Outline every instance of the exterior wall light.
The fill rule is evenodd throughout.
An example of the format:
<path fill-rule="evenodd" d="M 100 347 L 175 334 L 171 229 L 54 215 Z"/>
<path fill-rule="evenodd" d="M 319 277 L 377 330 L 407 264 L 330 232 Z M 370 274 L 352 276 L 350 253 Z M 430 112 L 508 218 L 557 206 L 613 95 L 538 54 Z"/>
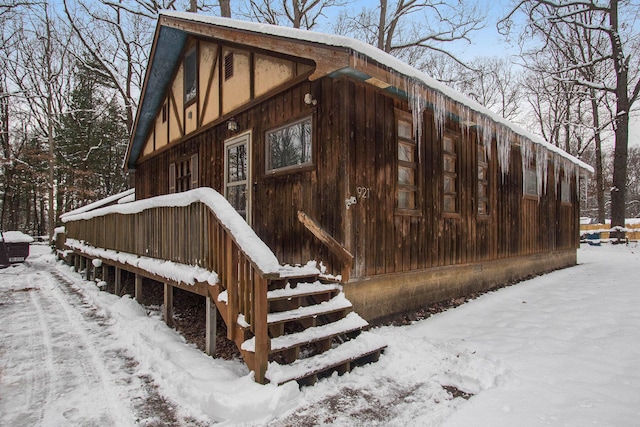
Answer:
<path fill-rule="evenodd" d="M 238 130 L 239 128 L 238 122 L 233 118 L 232 118 L 227 121 L 227 129 L 234 132 Z"/>
<path fill-rule="evenodd" d="M 312 94 L 310 93 L 306 93 L 304 96 L 304 101 L 306 105 L 315 105 L 317 104 L 317 100 L 313 98 Z"/>

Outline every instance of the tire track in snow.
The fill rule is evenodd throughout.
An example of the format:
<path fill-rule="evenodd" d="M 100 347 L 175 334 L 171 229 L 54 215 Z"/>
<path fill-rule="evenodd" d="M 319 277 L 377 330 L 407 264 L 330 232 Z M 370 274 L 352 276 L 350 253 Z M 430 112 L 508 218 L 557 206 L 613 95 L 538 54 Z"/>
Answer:
<path fill-rule="evenodd" d="M 0 421 L 5 422 L 9 418 L 7 425 L 18 426 L 40 425 L 43 417 L 43 403 L 48 401 L 51 387 L 51 379 L 49 373 L 53 365 L 50 349 L 50 335 L 41 318 L 36 314 L 40 309 L 38 300 L 37 289 L 29 288 L 13 288 L 9 291 L 0 293 L 0 334 L 3 338 L 0 345 Z M 18 355 L 14 350 L 19 347 Z M 29 358 L 23 358 L 26 353 Z M 40 368 L 44 365 L 46 370 Z"/>
<path fill-rule="evenodd" d="M 131 425 L 131 421 L 135 419 L 129 407 L 123 407 L 123 401 L 116 398 L 119 390 L 113 385 L 115 378 L 104 368 L 105 364 L 95 342 L 89 337 L 96 334 L 95 326 L 87 323 L 80 312 L 69 304 L 69 295 L 56 285 L 58 281 L 49 274 L 47 280 L 51 290 L 50 294 L 57 304 L 51 304 L 44 317 L 48 317 L 57 324 L 65 324 L 67 329 L 64 333 L 72 335 L 76 344 L 74 351 L 60 349 L 60 354 L 70 366 L 62 373 L 71 377 L 67 381 L 75 382 L 78 369 L 81 373 L 79 380 L 90 380 L 90 386 L 88 392 L 96 395 L 96 402 L 100 402 L 94 409 L 102 413 L 100 421 L 106 421 L 108 425 L 115 425 L 122 426 Z M 76 416 L 85 417 L 78 408 L 69 408 L 64 416 Z M 69 362 L 68 358 L 75 358 L 75 362 Z"/>
<path fill-rule="evenodd" d="M 3 338 L 0 343 L 0 424 L 15 426 L 54 425 L 133 425 L 139 418 L 131 408 L 131 401 L 145 397 L 139 387 L 141 381 L 130 372 L 121 373 L 119 367 L 125 363 L 124 357 L 115 359 L 109 349 L 118 345 L 100 326 L 83 318 L 87 308 L 78 297 L 65 290 L 66 286 L 55 279 L 49 271 L 35 271 L 38 267 L 20 269 L 20 274 L 0 275 L 0 334 Z"/>

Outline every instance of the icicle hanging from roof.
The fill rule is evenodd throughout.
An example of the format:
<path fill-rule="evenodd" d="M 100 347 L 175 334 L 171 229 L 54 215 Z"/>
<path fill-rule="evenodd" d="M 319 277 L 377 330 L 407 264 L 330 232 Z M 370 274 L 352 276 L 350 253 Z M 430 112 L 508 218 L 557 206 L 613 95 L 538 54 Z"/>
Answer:
<path fill-rule="evenodd" d="M 480 122 L 480 126 L 482 130 L 482 142 L 484 146 L 487 155 L 487 159 L 491 159 L 492 142 L 493 132 L 493 124 L 491 120 L 486 116 L 482 115 L 477 115 L 479 116 L 475 118 Z M 480 133 L 478 131 L 478 137 L 480 137 Z"/>
<path fill-rule="evenodd" d="M 522 166 L 522 188 L 523 194 L 526 193 L 526 177 L 528 168 L 532 165 L 533 155 L 532 142 L 527 139 L 523 139 L 520 143 L 520 147 Z"/>
<path fill-rule="evenodd" d="M 420 158 L 421 154 L 422 129 L 424 113 L 427 106 L 427 101 L 424 88 L 420 85 L 415 83 L 412 79 L 405 79 L 406 83 L 409 107 L 412 114 L 413 128 L 417 138 L 419 158 Z"/>
<path fill-rule="evenodd" d="M 434 118 L 435 124 L 438 134 L 438 136 L 442 136 L 446 119 L 447 107 L 447 103 L 448 99 L 440 92 L 435 91 L 431 91 L 431 102 L 433 106 L 434 112 Z"/>
<path fill-rule="evenodd" d="M 546 191 L 547 185 L 548 160 L 547 159 L 548 150 L 542 146 L 538 144 L 535 145 L 536 155 L 536 165 L 537 185 L 537 189 L 538 197 L 542 197 L 543 193 Z"/>
<path fill-rule="evenodd" d="M 473 123 L 473 114 L 471 110 L 468 106 L 463 105 L 459 105 L 459 118 L 460 130 L 468 141 L 470 134 L 470 129 Z"/>
<path fill-rule="evenodd" d="M 554 182 L 554 186 L 556 190 L 556 195 L 558 195 L 557 190 L 560 176 L 560 172 L 562 167 L 562 162 L 560 156 L 554 153 L 553 158 L 553 170 Z"/>
<path fill-rule="evenodd" d="M 509 170 L 511 150 L 511 137 L 513 132 L 511 132 L 506 128 L 502 126 L 497 126 L 495 133 L 496 137 L 498 156 L 498 163 L 500 167 L 502 174 L 503 181 Z"/>

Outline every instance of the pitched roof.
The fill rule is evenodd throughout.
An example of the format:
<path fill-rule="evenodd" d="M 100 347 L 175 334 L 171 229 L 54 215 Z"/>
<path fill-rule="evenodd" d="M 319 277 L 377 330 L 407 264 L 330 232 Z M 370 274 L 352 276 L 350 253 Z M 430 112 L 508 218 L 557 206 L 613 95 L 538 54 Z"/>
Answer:
<path fill-rule="evenodd" d="M 370 45 L 352 38 L 297 29 L 183 12 L 162 11 L 159 18 L 144 86 L 131 140 L 124 165 L 135 169 L 135 162 L 141 151 L 147 134 L 152 124 L 189 34 L 198 35 L 233 43 L 246 44 L 250 42 L 253 47 L 285 53 L 313 60 L 317 66 L 309 80 L 314 80 L 326 75 L 335 76 L 345 74 L 406 98 L 414 114 L 421 113 L 427 106 L 435 110 L 436 125 L 440 127 L 446 115 L 456 111 L 461 124 L 467 126 L 480 126 L 479 135 L 495 135 L 500 147 L 500 139 L 506 140 L 506 144 L 517 142 L 524 146 L 535 144 L 562 158 L 564 162 L 593 173 L 592 167 L 546 141 L 541 137 L 525 130 L 471 99 L 394 57 Z"/>

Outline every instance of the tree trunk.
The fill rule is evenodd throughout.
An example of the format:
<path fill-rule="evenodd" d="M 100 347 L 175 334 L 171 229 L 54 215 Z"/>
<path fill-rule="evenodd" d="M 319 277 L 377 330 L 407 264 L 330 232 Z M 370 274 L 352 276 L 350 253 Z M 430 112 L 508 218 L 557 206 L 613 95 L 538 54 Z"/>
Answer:
<path fill-rule="evenodd" d="M 380 12 L 378 28 L 378 47 L 381 51 L 385 49 L 385 32 L 386 22 L 387 4 L 387 0 L 380 0 Z"/>
<path fill-rule="evenodd" d="M 612 55 L 617 78 L 616 85 L 616 93 L 617 97 L 614 160 L 613 183 L 611 194 L 611 227 L 624 227 L 626 215 L 626 185 L 628 150 L 629 122 L 629 110 L 630 106 L 628 91 L 628 69 L 619 34 L 618 15 L 618 0 L 611 0 L 610 33 L 612 48 Z M 624 238 L 624 232 L 616 232 L 611 237 L 620 239 Z"/>
<path fill-rule="evenodd" d="M 220 12 L 222 17 L 232 18 L 231 17 L 230 0 L 220 0 Z"/>
<path fill-rule="evenodd" d="M 605 224 L 604 186 L 602 158 L 602 145 L 597 101 L 595 100 L 596 95 L 594 89 L 590 89 L 594 134 L 595 156 L 596 193 L 597 199 L 597 220 L 599 224 Z"/>

